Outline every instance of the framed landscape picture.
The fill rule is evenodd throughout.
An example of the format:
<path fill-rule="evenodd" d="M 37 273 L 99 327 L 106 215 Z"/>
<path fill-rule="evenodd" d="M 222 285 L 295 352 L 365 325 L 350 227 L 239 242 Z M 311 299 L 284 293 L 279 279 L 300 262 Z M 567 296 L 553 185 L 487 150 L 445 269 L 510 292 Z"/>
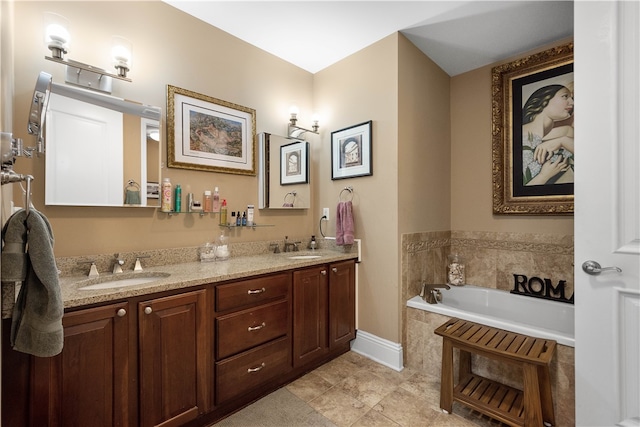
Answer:
<path fill-rule="evenodd" d="M 247 175 L 256 175 L 255 145 L 256 127 L 256 110 L 169 85 L 167 91 L 167 154 L 169 167 Z"/>

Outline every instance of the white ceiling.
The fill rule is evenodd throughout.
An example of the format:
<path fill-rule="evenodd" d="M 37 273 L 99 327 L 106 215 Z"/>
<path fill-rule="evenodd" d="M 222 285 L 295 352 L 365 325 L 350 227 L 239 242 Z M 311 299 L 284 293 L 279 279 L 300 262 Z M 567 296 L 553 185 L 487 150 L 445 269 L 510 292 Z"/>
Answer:
<path fill-rule="evenodd" d="M 493 63 L 535 48 L 573 35 L 573 1 L 483 1 L 479 0 L 459 1 L 251 1 L 162 0 L 167 3 L 218 28 L 310 72 L 315 73 L 397 31 L 401 32 L 451 76 Z"/>

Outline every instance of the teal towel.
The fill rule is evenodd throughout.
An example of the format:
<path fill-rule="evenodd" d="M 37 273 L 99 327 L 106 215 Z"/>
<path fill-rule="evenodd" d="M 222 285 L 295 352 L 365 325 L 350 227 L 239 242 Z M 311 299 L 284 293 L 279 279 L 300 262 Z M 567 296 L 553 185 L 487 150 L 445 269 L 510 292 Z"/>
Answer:
<path fill-rule="evenodd" d="M 141 198 L 140 191 L 138 190 L 128 190 L 127 188 L 126 193 L 125 200 L 124 204 L 141 204 Z"/>
<path fill-rule="evenodd" d="M 24 210 L 20 210 L 10 217 L 3 229 L 2 281 L 11 280 L 26 271 L 13 312 L 10 341 L 14 350 L 42 357 L 54 356 L 60 353 L 63 347 L 63 333 L 62 320 L 64 309 L 58 278 L 58 272 L 53 251 L 54 238 L 50 224 L 44 215 L 32 208 L 28 217 Z M 27 248 L 26 255 L 20 257 L 16 251 L 20 244 L 24 248 L 25 243 Z"/>

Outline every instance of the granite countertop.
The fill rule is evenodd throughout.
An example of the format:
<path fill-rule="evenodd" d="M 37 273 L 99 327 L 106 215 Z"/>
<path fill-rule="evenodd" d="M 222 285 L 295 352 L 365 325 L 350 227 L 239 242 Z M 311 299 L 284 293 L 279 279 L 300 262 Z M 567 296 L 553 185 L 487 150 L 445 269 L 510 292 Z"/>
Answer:
<path fill-rule="evenodd" d="M 126 271 L 118 275 L 102 273 L 97 279 L 103 281 L 115 276 L 124 278 L 151 276 L 158 274 L 158 279 L 148 283 L 120 288 L 93 290 L 79 290 L 79 288 L 96 282 L 95 278 L 90 278 L 86 276 L 66 277 L 60 277 L 61 293 L 65 308 L 72 308 L 118 300 L 160 292 L 179 289 L 183 289 L 204 284 L 214 283 L 289 270 L 332 262 L 357 258 L 357 253 L 347 253 L 324 249 L 320 249 L 312 252 L 308 251 L 240 256 L 221 261 L 205 262 L 193 262 L 145 268 L 142 272 Z M 290 259 L 294 256 L 313 254 L 321 257 L 309 259 Z M 169 277 L 162 277 L 163 272 Z"/>

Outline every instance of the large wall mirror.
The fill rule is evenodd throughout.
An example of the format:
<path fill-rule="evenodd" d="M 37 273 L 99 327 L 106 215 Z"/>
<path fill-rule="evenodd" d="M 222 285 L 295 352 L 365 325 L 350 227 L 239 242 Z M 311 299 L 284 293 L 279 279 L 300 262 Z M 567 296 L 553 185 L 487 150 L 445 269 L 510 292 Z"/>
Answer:
<path fill-rule="evenodd" d="M 310 208 L 309 146 L 307 141 L 287 138 L 267 133 L 259 133 L 258 138 L 258 165 L 259 201 L 258 205 L 260 209 L 306 209 Z"/>
<path fill-rule="evenodd" d="M 45 205 L 86 206 L 159 207 L 158 188 L 160 180 L 160 126 L 161 108 L 137 103 L 111 96 L 74 87 L 52 83 L 46 120 Z"/>

